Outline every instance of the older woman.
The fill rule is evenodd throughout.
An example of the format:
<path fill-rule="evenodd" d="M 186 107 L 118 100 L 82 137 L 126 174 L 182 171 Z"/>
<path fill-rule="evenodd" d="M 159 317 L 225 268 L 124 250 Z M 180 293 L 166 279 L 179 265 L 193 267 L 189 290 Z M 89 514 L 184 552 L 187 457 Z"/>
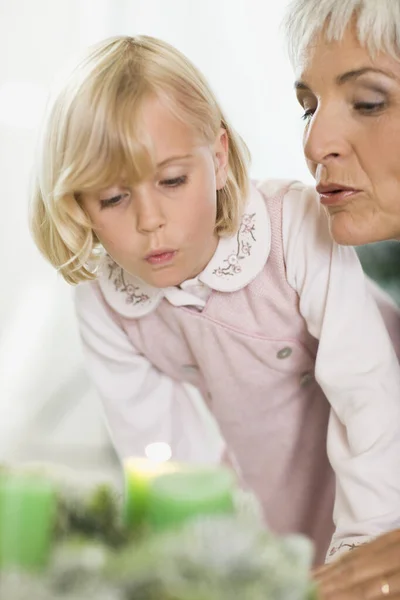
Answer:
<path fill-rule="evenodd" d="M 304 151 L 308 166 L 315 179 L 321 203 L 329 214 L 332 237 L 341 244 L 358 245 L 376 241 L 400 238 L 400 0 L 294 0 L 290 5 L 286 22 L 286 31 L 296 72 L 296 95 L 305 115 Z M 363 598 L 400 598 L 400 530 L 388 534 L 347 554 L 315 574 L 320 586 L 320 594 L 323 599 L 348 600 Z"/>

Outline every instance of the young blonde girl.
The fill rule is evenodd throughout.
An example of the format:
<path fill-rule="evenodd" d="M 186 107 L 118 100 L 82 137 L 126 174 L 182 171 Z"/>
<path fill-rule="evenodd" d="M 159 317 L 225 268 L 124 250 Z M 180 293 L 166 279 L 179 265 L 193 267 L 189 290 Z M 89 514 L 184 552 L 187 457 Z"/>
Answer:
<path fill-rule="evenodd" d="M 326 216 L 313 190 L 294 182 L 248 182 L 246 149 L 227 121 L 205 79 L 183 55 L 165 43 L 149 37 L 117 37 L 93 47 L 56 96 L 45 123 L 37 167 L 37 184 L 32 207 L 32 229 L 37 246 L 69 283 L 76 284 L 76 308 L 89 371 L 102 400 L 111 434 L 120 456 L 142 455 L 151 442 L 168 442 L 175 460 L 218 462 L 225 450 L 213 450 L 203 421 L 187 390 L 187 382 L 197 387 L 220 428 L 228 452 L 233 456 L 247 485 L 259 496 L 269 525 L 278 532 L 301 531 L 315 539 L 318 559 L 325 555 L 335 526 L 329 556 L 394 527 L 400 518 L 400 382 L 398 361 L 353 249 L 339 247 L 330 238 Z M 381 299 L 392 326 L 399 326 L 397 312 L 385 299 Z"/>

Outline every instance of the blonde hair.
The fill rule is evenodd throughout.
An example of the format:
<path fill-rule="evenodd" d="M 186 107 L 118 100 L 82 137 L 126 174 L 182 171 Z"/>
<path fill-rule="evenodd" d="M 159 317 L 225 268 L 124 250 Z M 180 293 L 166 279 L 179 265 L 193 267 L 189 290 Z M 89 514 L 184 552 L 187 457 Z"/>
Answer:
<path fill-rule="evenodd" d="M 86 191 L 103 188 L 115 183 L 118 177 L 128 174 L 132 184 L 142 181 L 150 169 L 149 152 L 145 142 L 137 133 L 141 107 L 145 99 L 154 94 L 166 100 L 179 118 L 191 124 L 209 144 L 213 143 L 221 127 L 227 131 L 229 143 L 229 154 L 227 182 L 223 189 L 217 191 L 217 208 L 216 231 L 219 235 L 231 235 L 237 230 L 248 191 L 248 152 L 245 145 L 229 124 L 205 79 L 193 64 L 177 50 L 163 41 L 146 36 L 110 38 L 90 49 L 88 55 L 71 74 L 51 104 L 45 124 L 38 154 L 38 162 L 31 205 L 31 229 L 36 245 L 53 266 L 57 268 L 68 283 L 74 284 L 95 278 L 95 259 L 101 247 L 92 229 L 91 222 L 79 203 L 79 194 Z"/>
<path fill-rule="evenodd" d="M 400 49 L 400 0 L 292 0 L 288 7 L 283 24 L 292 63 L 296 65 L 309 45 L 315 37 L 324 30 L 325 39 L 329 42 L 341 40 L 347 27 L 354 22 L 357 37 L 361 45 L 367 48 L 372 56 L 381 50 L 399 59 Z"/>

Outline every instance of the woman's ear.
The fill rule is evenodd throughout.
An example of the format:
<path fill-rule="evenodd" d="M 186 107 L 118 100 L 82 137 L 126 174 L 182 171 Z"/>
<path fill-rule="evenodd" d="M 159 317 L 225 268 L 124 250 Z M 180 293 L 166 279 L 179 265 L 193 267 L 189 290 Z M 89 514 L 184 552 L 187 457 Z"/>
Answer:
<path fill-rule="evenodd" d="M 229 140 L 227 131 L 223 128 L 221 128 L 218 133 L 216 140 L 214 144 L 214 150 L 216 174 L 216 189 L 218 190 L 222 189 L 225 185 L 227 180 L 228 173 L 229 151 Z"/>

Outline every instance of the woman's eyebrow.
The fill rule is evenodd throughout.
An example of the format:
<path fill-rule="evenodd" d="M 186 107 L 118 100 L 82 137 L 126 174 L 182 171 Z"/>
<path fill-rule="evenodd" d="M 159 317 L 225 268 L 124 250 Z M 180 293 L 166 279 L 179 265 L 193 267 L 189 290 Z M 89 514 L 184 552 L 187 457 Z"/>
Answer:
<path fill-rule="evenodd" d="M 308 90 L 310 89 L 305 83 L 300 80 L 296 80 L 294 84 L 295 91 L 296 90 Z"/>
<path fill-rule="evenodd" d="M 370 73 L 376 73 L 384 76 L 391 79 L 396 77 L 389 72 L 380 69 L 371 67 L 370 66 L 348 71 L 337 76 L 335 79 L 336 84 L 340 86 L 350 81 L 355 80 L 364 75 Z M 305 90 L 309 91 L 310 89 L 307 84 L 300 80 L 296 80 L 294 86 L 296 90 Z"/>
<path fill-rule="evenodd" d="M 372 73 L 377 73 L 385 76 L 389 78 L 393 78 L 393 76 L 388 72 L 381 69 L 370 67 L 365 67 L 349 71 L 342 74 L 336 77 L 336 83 L 339 85 L 343 85 L 349 81 L 354 80 L 360 77 L 365 74 Z"/>

